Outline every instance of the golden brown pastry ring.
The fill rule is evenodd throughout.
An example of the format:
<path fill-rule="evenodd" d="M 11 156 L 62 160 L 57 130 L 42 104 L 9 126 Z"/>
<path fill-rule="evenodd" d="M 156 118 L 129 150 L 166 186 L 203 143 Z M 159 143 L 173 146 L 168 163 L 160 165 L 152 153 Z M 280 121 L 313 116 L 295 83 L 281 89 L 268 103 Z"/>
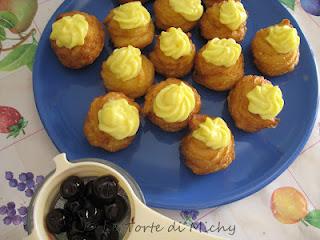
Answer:
<path fill-rule="evenodd" d="M 209 147 L 204 143 L 200 141 L 192 136 L 192 132 L 198 128 L 201 123 L 205 121 L 208 116 L 206 115 L 194 115 L 189 122 L 189 127 L 191 132 L 182 140 L 180 148 L 182 156 L 184 157 L 184 161 L 187 167 L 191 169 L 193 173 L 199 175 L 203 175 L 208 174 L 222 170 L 228 167 L 232 162 L 235 158 L 234 141 L 234 137 L 231 132 L 231 140 L 229 145 L 223 148 L 215 150 Z M 210 117 L 213 119 L 216 117 Z"/>
<path fill-rule="evenodd" d="M 154 25 L 152 21 L 152 19 L 149 24 L 145 26 L 136 28 L 134 29 L 121 29 L 119 23 L 113 19 L 114 14 L 112 10 L 108 15 L 104 21 L 104 23 L 110 35 L 111 39 L 113 43 L 116 48 L 125 47 L 129 45 L 142 49 L 152 43 L 154 36 Z"/>
<path fill-rule="evenodd" d="M 207 62 L 206 61 L 202 54 L 206 47 L 205 45 L 197 54 L 195 60 L 195 70 L 193 76 L 193 80 L 198 83 L 210 89 L 217 91 L 223 91 L 231 89 L 244 75 L 244 58 L 242 52 L 237 62 L 231 67 L 217 66 Z"/>
<path fill-rule="evenodd" d="M 80 14 L 84 16 L 89 25 L 88 32 L 85 38 L 84 45 L 75 47 L 70 49 L 63 47 L 58 47 L 55 40 L 50 40 L 52 49 L 53 49 L 59 60 L 63 65 L 69 68 L 76 69 L 82 68 L 93 63 L 100 54 L 103 48 L 104 44 L 105 34 L 103 28 L 103 26 L 96 17 L 83 12 L 77 11 L 74 11 L 61 14 L 57 17 L 57 20 L 67 16 L 72 16 L 76 14 Z"/>
<path fill-rule="evenodd" d="M 300 53 L 299 50 L 285 54 L 278 53 L 267 41 L 266 38 L 268 35 L 268 27 L 257 32 L 255 37 L 252 42 L 252 50 L 256 67 L 264 74 L 268 76 L 277 76 L 285 74 L 289 72 L 293 71 L 299 62 L 299 57 Z M 287 25 L 293 27 L 288 19 L 284 19 L 279 25 Z"/>
<path fill-rule="evenodd" d="M 230 92 L 228 98 L 228 108 L 231 115 L 237 127 L 242 130 L 248 132 L 256 132 L 261 130 L 265 128 L 275 128 L 278 124 L 280 120 L 276 118 L 269 120 L 265 120 L 261 118 L 258 114 L 254 114 L 248 111 L 249 100 L 246 95 L 257 86 L 261 86 L 262 84 L 271 83 L 271 82 L 265 79 L 261 76 L 248 75 L 241 79 L 236 85 Z"/>
<path fill-rule="evenodd" d="M 182 15 L 174 11 L 171 7 L 169 3 L 169 0 L 155 0 L 154 5 L 154 9 L 156 20 L 156 26 L 162 30 L 166 30 L 170 27 L 174 27 L 178 28 L 179 27 L 185 32 L 189 32 L 196 25 L 198 21 L 189 21 L 185 19 Z"/>
<path fill-rule="evenodd" d="M 165 131 L 172 132 L 176 132 L 181 130 L 187 126 L 188 124 L 189 119 L 195 114 L 200 112 L 201 106 L 201 99 L 196 89 L 189 85 L 192 89 L 194 93 L 195 97 L 195 105 L 194 110 L 190 113 L 189 118 L 184 121 L 180 122 L 171 123 L 167 122 L 161 118 L 157 117 L 153 111 L 153 102 L 155 98 L 160 91 L 167 86 L 171 84 L 180 84 L 182 81 L 178 79 L 172 78 L 168 78 L 168 79 L 157 84 L 151 87 L 148 91 L 146 96 L 145 97 L 145 101 L 143 109 L 143 114 L 148 117 L 151 122 L 158 126 Z M 188 84 L 184 82 L 184 83 L 188 85 Z"/>
<path fill-rule="evenodd" d="M 177 60 L 167 56 L 161 51 L 160 46 L 160 41 L 158 37 L 156 43 L 154 50 L 150 53 L 149 57 L 154 66 L 156 71 L 160 74 L 161 74 L 167 77 L 178 78 L 180 78 L 186 75 L 192 70 L 195 56 L 196 54 L 196 49 L 191 39 L 190 38 L 190 42 L 192 46 L 192 50 L 191 54 L 187 56 L 183 56 L 178 59 Z"/>
<path fill-rule="evenodd" d="M 87 139 L 92 146 L 103 148 L 107 151 L 112 152 L 116 152 L 126 148 L 131 144 L 135 137 L 135 136 L 128 137 L 124 139 L 120 140 L 115 139 L 110 135 L 104 132 L 99 130 L 98 125 L 99 125 L 98 114 L 99 110 L 102 109 L 103 105 L 107 102 L 113 100 L 119 99 L 123 99 L 123 98 L 127 100 L 129 104 L 135 107 L 140 111 L 139 105 L 132 100 L 121 93 L 111 92 L 103 96 L 95 98 L 91 105 L 86 118 L 84 126 L 84 133 Z"/>
<path fill-rule="evenodd" d="M 101 73 L 102 79 L 103 77 L 104 86 L 110 91 L 122 92 L 129 97 L 133 98 L 137 98 L 142 96 L 146 94 L 147 90 L 151 87 L 154 81 L 154 77 L 155 71 L 153 65 L 149 59 L 143 55 L 141 55 L 142 59 L 142 67 L 140 72 L 137 77 L 134 78 L 127 81 L 123 81 L 116 78 L 106 64 L 103 64 Z"/>
<path fill-rule="evenodd" d="M 213 5 L 206 10 L 202 17 L 200 21 L 201 34 L 205 39 L 210 40 L 214 38 L 233 38 L 235 41 L 240 42 L 244 39 L 245 36 L 247 31 L 246 22 L 242 23 L 242 25 L 237 30 L 233 30 L 229 29 L 226 25 L 222 24 L 219 19 L 220 17 L 220 8 L 223 3 L 223 1 Z"/>

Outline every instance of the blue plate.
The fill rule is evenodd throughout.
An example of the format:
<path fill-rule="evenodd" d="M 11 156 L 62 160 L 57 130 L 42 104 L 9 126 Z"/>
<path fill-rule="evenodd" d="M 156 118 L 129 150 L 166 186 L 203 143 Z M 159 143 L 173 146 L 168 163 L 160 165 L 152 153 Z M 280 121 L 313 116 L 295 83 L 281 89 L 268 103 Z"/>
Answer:
<path fill-rule="evenodd" d="M 90 104 L 95 97 L 106 94 L 100 75 L 101 64 L 113 50 L 109 38 L 101 55 L 93 65 L 81 70 L 72 70 L 64 68 L 58 61 L 50 47 L 49 38 L 52 23 L 59 13 L 75 10 L 80 10 L 95 15 L 102 21 L 110 10 L 117 5 L 117 1 L 95 0 L 68 0 L 61 5 L 51 19 L 45 29 L 39 44 L 34 69 L 34 91 L 36 104 L 43 123 L 50 137 L 60 151 L 66 152 L 70 160 L 82 158 L 100 158 L 110 160 L 127 170 L 136 180 L 141 187 L 149 206 L 172 209 L 206 208 L 228 203 L 245 197 L 257 191 L 269 183 L 282 173 L 292 163 L 304 146 L 314 125 L 317 107 L 318 89 L 316 67 L 310 48 L 304 36 L 296 22 L 282 5 L 277 0 L 261 1 L 244 1 L 245 6 L 249 13 L 248 32 L 245 40 L 242 45 L 244 50 L 246 74 L 260 74 L 254 66 L 250 49 L 250 43 L 256 31 L 262 28 L 279 22 L 284 18 L 290 19 L 301 37 L 301 51 L 300 63 L 294 72 L 277 78 L 270 79 L 275 84 L 281 87 L 286 104 L 280 116 L 281 122 L 276 129 L 264 130 L 256 134 L 248 134 L 241 131 L 236 128 L 228 112 L 226 104 L 227 93 L 219 93 L 208 90 L 192 82 L 191 75 L 185 78 L 194 85 L 201 95 L 203 104 L 202 113 L 223 117 L 232 129 L 236 140 L 236 159 L 228 169 L 208 176 L 195 176 L 184 165 L 179 153 L 179 144 L 186 131 L 182 131 L 178 133 L 169 133 L 161 131 L 147 120 L 143 120 L 139 131 L 134 143 L 125 150 L 117 153 L 109 153 L 89 145 L 85 138 L 82 130 L 85 117 Z M 198 49 L 206 43 L 199 35 L 199 29 L 195 29 L 192 33 L 193 39 Z M 155 80 L 160 81 L 165 79 L 161 76 L 157 75 Z M 152 2 L 148 2 L 147 7 L 152 10 Z M 145 52 L 150 52 L 151 46 Z"/>

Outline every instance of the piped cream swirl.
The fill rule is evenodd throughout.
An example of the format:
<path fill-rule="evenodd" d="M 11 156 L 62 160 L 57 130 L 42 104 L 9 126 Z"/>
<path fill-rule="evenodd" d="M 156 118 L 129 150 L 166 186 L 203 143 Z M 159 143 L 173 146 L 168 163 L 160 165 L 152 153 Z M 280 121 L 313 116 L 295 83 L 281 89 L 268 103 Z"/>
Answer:
<path fill-rule="evenodd" d="M 269 44 L 279 53 L 284 54 L 294 51 L 296 51 L 299 47 L 300 41 L 300 37 L 299 37 L 296 29 L 292 27 L 285 25 L 283 26 L 277 25 L 275 26 L 269 27 L 269 33 L 266 39 Z"/>
<path fill-rule="evenodd" d="M 260 86 L 257 86 L 247 94 L 247 97 L 249 101 L 248 110 L 251 113 L 260 115 L 261 118 L 267 120 L 271 120 L 275 118 L 281 111 L 284 105 L 284 101 L 282 97 L 282 93 L 280 88 L 278 86 L 274 86 L 271 84 L 264 84 Z"/>
<path fill-rule="evenodd" d="M 229 145 L 231 140 L 231 132 L 224 120 L 221 118 L 216 118 L 213 120 L 209 117 L 207 117 L 205 121 L 199 125 L 199 128 L 194 131 L 193 130 L 192 136 L 200 141 L 201 141 L 214 150 L 223 148 Z"/>
<path fill-rule="evenodd" d="M 206 61 L 207 62 L 217 66 L 231 67 L 232 66 L 237 62 L 241 54 L 242 49 L 241 45 L 236 43 L 234 39 L 223 39 L 215 38 L 211 40 L 207 43 L 207 44 L 204 51 L 203 50 L 202 55 Z"/>
<path fill-rule="evenodd" d="M 157 95 L 154 100 L 153 106 L 153 110 L 156 116 L 163 119 L 167 122 L 171 123 L 176 122 L 181 122 L 187 119 L 192 111 L 194 110 L 195 106 L 195 96 L 192 88 L 187 85 L 183 83 L 178 84 L 171 84 L 162 89 Z"/>
<path fill-rule="evenodd" d="M 116 99 L 108 102 L 104 104 L 103 108 L 98 112 L 99 130 L 107 133 L 116 139 L 121 140 L 131 136 L 134 136 L 138 130 L 140 122 L 139 116 L 139 112 L 137 108 L 129 104 L 126 99 Z"/>
<path fill-rule="evenodd" d="M 134 1 L 136 2 L 132 2 L 121 5 L 113 10 L 114 15 L 113 19 L 119 23 L 121 29 L 133 29 L 145 26 L 150 23 L 151 19 L 150 13 L 147 10 L 139 1 Z"/>
<path fill-rule="evenodd" d="M 247 19 L 247 14 L 241 2 L 237 2 L 233 0 L 228 0 L 227 2 L 223 2 L 223 3 L 220 8 L 220 22 L 225 25 L 231 30 L 237 30 Z"/>
<path fill-rule="evenodd" d="M 127 47 L 123 47 L 115 50 L 112 54 L 107 60 L 105 64 L 116 77 L 118 79 L 123 81 L 127 81 L 136 77 L 137 77 L 141 70 L 142 66 L 142 60 L 141 53 L 140 49 L 134 47 L 130 45 Z"/>
<path fill-rule="evenodd" d="M 77 46 L 82 46 L 85 42 L 85 38 L 88 32 L 89 26 L 89 25 L 84 15 L 78 14 L 76 14 L 72 16 L 66 16 L 56 21 L 52 26 L 52 32 L 50 36 L 50 40 L 55 40 L 58 47 L 64 47 L 70 49 L 71 49 Z"/>
<path fill-rule="evenodd" d="M 171 57 L 176 60 L 180 58 L 181 57 L 189 55 L 191 53 L 192 49 L 191 43 L 189 37 L 180 29 L 182 28 L 176 28 L 172 27 L 167 31 L 163 31 L 160 36 L 159 38 L 160 44 L 160 48 L 161 50 L 166 56 Z"/>
<path fill-rule="evenodd" d="M 200 0 L 169 0 L 169 3 L 173 10 L 178 13 L 182 15 L 186 20 L 191 21 L 196 21 L 200 19 L 202 15 L 204 10 Z"/>

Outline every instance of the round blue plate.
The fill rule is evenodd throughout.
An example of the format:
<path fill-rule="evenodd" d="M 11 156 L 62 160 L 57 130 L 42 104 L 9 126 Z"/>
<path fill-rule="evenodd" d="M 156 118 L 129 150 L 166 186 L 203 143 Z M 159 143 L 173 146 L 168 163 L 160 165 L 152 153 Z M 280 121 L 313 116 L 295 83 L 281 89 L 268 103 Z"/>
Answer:
<path fill-rule="evenodd" d="M 205 176 L 195 176 L 184 165 L 179 153 L 179 144 L 186 131 L 182 131 L 178 133 L 168 133 L 160 130 L 146 119 L 142 121 L 141 127 L 133 144 L 127 149 L 117 153 L 109 153 L 89 145 L 85 138 L 82 128 L 90 104 L 95 97 L 105 94 L 105 90 L 100 76 L 100 72 L 102 63 L 112 51 L 112 44 L 107 37 L 105 48 L 100 56 L 93 65 L 81 70 L 71 70 L 64 67 L 60 64 L 50 47 L 49 38 L 52 23 L 58 14 L 73 10 L 81 10 L 97 16 L 101 21 L 105 18 L 108 12 L 117 5 L 117 1 L 95 0 L 68 0 L 63 3 L 55 13 L 45 29 L 39 44 L 33 73 L 34 79 L 34 91 L 37 107 L 43 123 L 50 137 L 60 151 L 67 153 L 69 159 L 90 158 L 100 158 L 112 161 L 127 170 L 136 180 L 141 187 L 149 206 L 172 209 L 206 208 L 228 203 L 245 197 L 257 191 L 269 183 L 284 171 L 293 161 L 302 149 L 310 134 L 315 120 L 317 106 L 318 92 L 316 66 L 309 46 L 304 36 L 296 22 L 287 11 L 277 0 L 261 1 L 253 0 L 243 2 L 249 13 L 248 30 L 245 40 L 242 44 L 245 57 L 245 74 L 260 74 L 254 66 L 250 49 L 250 43 L 256 31 L 262 28 L 279 22 L 284 18 L 290 19 L 299 32 L 301 39 L 301 51 L 300 63 L 294 72 L 277 78 L 270 79 L 275 84 L 281 87 L 285 101 L 285 106 L 280 116 L 281 122 L 276 129 L 264 130 L 256 134 L 248 134 L 241 131 L 236 128 L 228 112 L 226 104 L 227 93 L 221 93 L 210 91 L 192 82 L 191 76 L 184 78 L 194 85 L 201 95 L 203 104 L 202 113 L 223 117 L 232 129 L 236 140 L 236 159 L 227 170 Z M 198 49 L 206 43 L 199 35 L 199 29 L 195 29 L 192 33 L 192 37 Z M 160 81 L 164 79 L 161 75 L 157 75 L 155 80 Z M 147 4 L 148 9 L 152 12 L 152 1 Z M 143 52 L 148 53 L 151 47 Z M 138 100 L 142 103 L 143 99 Z"/>

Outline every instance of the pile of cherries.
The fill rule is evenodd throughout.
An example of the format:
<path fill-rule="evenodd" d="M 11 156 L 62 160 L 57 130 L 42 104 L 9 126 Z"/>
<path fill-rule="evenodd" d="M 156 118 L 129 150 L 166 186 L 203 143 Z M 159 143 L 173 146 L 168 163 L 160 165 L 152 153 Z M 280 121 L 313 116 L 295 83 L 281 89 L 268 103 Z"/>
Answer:
<path fill-rule="evenodd" d="M 46 224 L 50 233 L 54 234 L 58 234 L 66 232 L 69 240 L 119 240 L 119 235 L 116 224 L 120 222 L 125 217 L 128 210 L 128 206 L 124 197 L 119 194 L 120 187 L 119 187 L 117 179 L 110 175 L 108 176 L 104 176 L 90 181 L 85 184 L 83 179 L 76 176 L 71 176 L 64 181 L 60 188 L 60 194 L 66 201 L 63 209 L 54 209 L 49 212 L 46 218 Z"/>

